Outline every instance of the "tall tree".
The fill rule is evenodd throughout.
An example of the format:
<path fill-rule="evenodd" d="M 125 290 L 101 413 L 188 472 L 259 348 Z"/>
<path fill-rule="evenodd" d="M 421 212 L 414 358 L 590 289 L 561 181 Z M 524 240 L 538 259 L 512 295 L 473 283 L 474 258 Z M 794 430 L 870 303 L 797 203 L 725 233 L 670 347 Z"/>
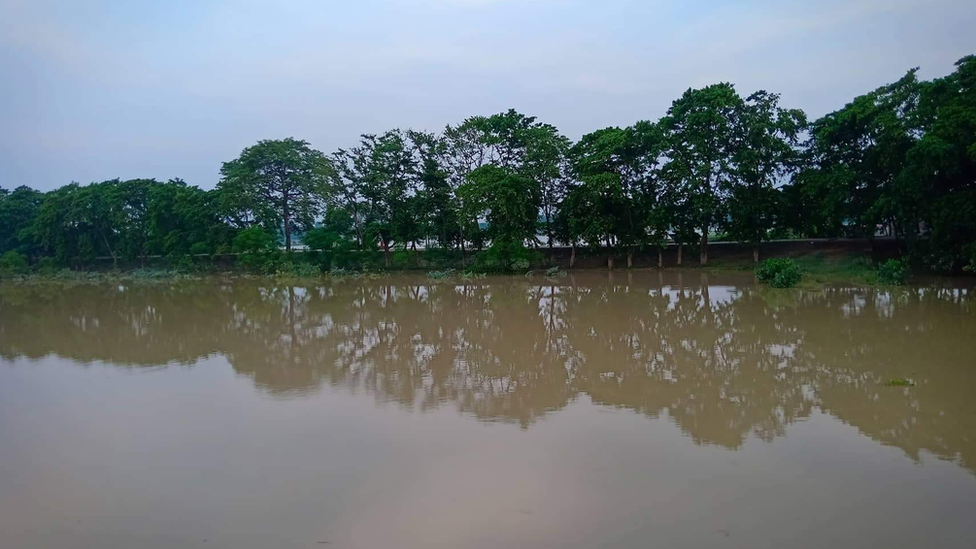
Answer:
<path fill-rule="evenodd" d="M 696 219 L 700 235 L 700 261 L 702 265 L 707 264 L 708 256 L 708 233 L 720 220 L 723 201 L 722 191 L 735 175 L 733 161 L 736 151 L 736 130 L 744 105 L 733 85 L 728 83 L 719 83 L 699 89 L 689 89 L 672 104 L 662 122 L 669 146 L 667 153 L 670 162 L 679 164 L 671 172 L 682 176 L 682 191 L 688 200 L 691 214 Z"/>
<path fill-rule="evenodd" d="M 762 241 L 767 240 L 776 220 L 780 197 L 776 184 L 797 166 L 798 155 L 797 146 L 799 137 L 807 122 L 803 111 L 792 109 L 784 109 L 779 106 L 779 96 L 760 90 L 747 98 L 738 119 L 737 138 L 738 142 L 733 151 L 733 161 L 736 175 L 728 180 L 727 230 L 732 238 L 752 244 L 754 261 L 759 261 L 759 246 Z"/>
<path fill-rule="evenodd" d="M 541 211 L 541 231 L 546 237 L 551 261 L 553 257 L 553 248 L 556 238 L 554 225 L 557 207 L 565 195 L 570 175 L 567 160 L 567 154 L 570 147 L 570 141 L 558 133 L 555 127 L 548 125 L 536 125 L 526 130 L 526 155 L 521 172 L 527 177 L 534 181 L 539 193 L 539 203 Z"/>
<path fill-rule="evenodd" d="M 899 212 L 899 204 L 906 205 L 906 201 L 897 199 L 896 179 L 903 168 L 907 153 L 916 140 L 913 111 L 917 102 L 918 88 L 916 70 L 912 70 L 898 81 L 856 98 L 842 109 L 820 118 L 811 125 L 810 155 L 817 175 L 805 174 L 806 181 L 828 189 L 820 192 L 825 196 L 843 196 L 843 220 L 851 236 L 867 237 L 872 242 L 879 227 L 917 224 L 917 217 L 906 210 Z M 909 217 L 915 218 L 907 223 L 903 222 Z"/>
<path fill-rule="evenodd" d="M 605 196 L 619 197 L 613 200 L 616 209 L 605 211 L 608 232 L 611 240 L 627 248 L 627 264 L 631 267 L 634 249 L 647 243 L 649 239 L 648 224 L 651 220 L 651 210 L 657 201 L 657 181 L 655 174 L 661 152 L 662 139 L 658 127 L 650 122 L 640 122 L 634 126 L 626 128 L 606 128 L 583 136 L 570 152 L 575 175 L 586 184 L 595 184 L 602 189 Z M 620 187 L 607 196 L 610 186 Z"/>
<path fill-rule="evenodd" d="M 32 223 L 43 201 L 44 194 L 25 186 L 20 186 L 9 192 L 0 188 L 0 254 L 12 250 L 28 255 L 32 254 L 34 246 L 32 230 Z"/>
<path fill-rule="evenodd" d="M 417 238 L 418 224 L 414 218 L 415 208 L 409 203 L 416 193 L 416 162 L 406 134 L 399 130 L 392 130 L 380 135 L 367 134 L 362 136 L 359 145 L 348 150 L 340 149 L 334 157 L 342 180 L 341 204 L 350 212 L 361 248 L 377 245 L 384 251 L 385 262 L 389 266 L 389 255 L 392 244 L 397 241 L 404 244 Z"/>
<path fill-rule="evenodd" d="M 506 263 L 523 251 L 526 241 L 534 239 L 539 208 L 538 196 L 539 192 L 534 181 L 509 169 L 493 165 L 485 165 L 468 174 L 468 181 L 459 187 L 458 194 L 466 210 L 466 216 L 470 219 L 485 219 L 487 223 L 487 234 L 494 252 Z"/>
<path fill-rule="evenodd" d="M 329 183 L 332 172 L 332 165 L 321 152 L 311 148 L 306 141 L 288 138 L 281 140 L 264 140 L 243 150 L 238 158 L 223 164 L 221 168 L 222 178 L 217 188 L 226 195 L 236 197 L 238 208 L 251 214 L 256 221 L 275 233 L 283 232 L 286 250 L 291 250 L 292 234 L 296 228 L 307 230 L 312 227 L 329 191 Z"/>
<path fill-rule="evenodd" d="M 417 183 L 418 203 L 417 215 L 422 225 L 422 232 L 425 239 L 434 238 L 440 247 L 449 248 L 456 241 L 458 233 L 456 205 L 444 160 L 446 149 L 445 141 L 432 133 L 410 131 L 408 133 L 415 158 Z"/>

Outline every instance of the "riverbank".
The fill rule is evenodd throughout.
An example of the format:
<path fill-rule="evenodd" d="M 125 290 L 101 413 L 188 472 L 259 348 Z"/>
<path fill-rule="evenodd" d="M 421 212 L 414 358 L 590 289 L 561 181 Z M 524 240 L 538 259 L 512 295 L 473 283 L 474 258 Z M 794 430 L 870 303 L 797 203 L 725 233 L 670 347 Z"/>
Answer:
<path fill-rule="evenodd" d="M 394 252 L 391 266 L 387 268 L 382 252 L 355 252 L 340 258 L 314 252 L 295 252 L 283 255 L 265 273 L 244 269 L 235 256 L 199 256 L 189 260 L 185 258 L 174 265 L 162 258 L 152 258 L 147 267 L 114 268 L 97 262 L 91 270 L 50 269 L 0 276 L 4 282 L 77 284 L 121 281 L 138 282 L 172 282 L 220 278 L 295 280 L 373 278 L 404 272 L 426 275 L 430 279 L 476 279 L 484 276 L 463 259 L 460 253 L 438 250 Z M 791 258 L 798 264 L 802 277 L 800 287 L 813 288 L 827 284 L 845 283 L 868 286 L 880 285 L 875 266 L 896 255 L 897 247 L 893 240 L 879 239 L 872 244 L 865 240 L 845 239 L 780 241 L 765 243 L 761 248 L 761 258 Z M 697 251 L 670 246 L 659 255 L 657 250 L 635 250 L 629 257 L 625 250 L 613 252 L 615 271 L 674 270 L 752 273 L 756 267 L 751 246 L 720 242 L 709 245 L 709 260 L 706 265 L 701 265 Z M 559 277 L 567 272 L 607 270 L 609 250 L 557 247 L 539 250 L 537 261 L 524 270 L 508 274 Z M 342 266 L 327 268 L 331 263 Z"/>

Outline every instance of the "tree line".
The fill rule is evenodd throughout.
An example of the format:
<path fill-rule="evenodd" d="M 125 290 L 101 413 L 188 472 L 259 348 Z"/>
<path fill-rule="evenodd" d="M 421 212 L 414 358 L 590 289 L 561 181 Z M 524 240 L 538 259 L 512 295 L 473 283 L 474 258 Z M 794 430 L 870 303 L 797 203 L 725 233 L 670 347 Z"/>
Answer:
<path fill-rule="evenodd" d="M 33 262 L 44 260 L 81 268 L 99 257 L 130 260 L 158 255 L 173 257 L 293 247 L 295 234 L 316 251 L 382 250 L 387 266 L 392 253 L 422 248 L 453 251 L 495 269 L 517 266 L 559 245 L 605 249 L 609 268 L 618 254 L 631 263 L 635 251 L 677 246 L 679 265 L 686 248 L 698 252 L 700 264 L 707 264 L 709 239 L 718 236 L 751 245 L 758 261 L 761 242 L 776 238 L 893 236 L 904 254 L 918 265 L 946 272 L 976 265 L 976 56 L 967 56 L 945 77 L 924 82 L 913 68 L 897 81 L 855 98 L 842 108 L 810 123 L 802 110 L 781 107 L 779 94 L 762 91 L 743 96 L 728 82 L 685 91 L 661 119 L 596 130 L 573 143 L 551 125 L 513 110 L 489 116 L 473 116 L 438 133 L 398 129 L 362 136 L 356 145 L 327 155 L 294 138 L 260 141 L 222 165 L 220 183 L 207 191 L 178 180 L 113 180 L 85 185 L 74 183 L 43 193 L 24 186 L 0 191 L 0 253 L 14 251 Z"/>

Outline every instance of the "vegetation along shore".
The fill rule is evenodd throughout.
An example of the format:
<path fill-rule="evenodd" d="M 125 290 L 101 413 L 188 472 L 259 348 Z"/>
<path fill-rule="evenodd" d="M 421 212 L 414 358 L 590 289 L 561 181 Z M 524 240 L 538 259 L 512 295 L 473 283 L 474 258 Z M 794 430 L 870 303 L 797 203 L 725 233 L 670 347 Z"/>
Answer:
<path fill-rule="evenodd" d="M 837 276 L 860 280 L 904 281 L 909 272 L 959 274 L 976 268 L 976 56 L 967 56 L 947 76 L 923 82 L 912 69 L 903 78 L 853 99 L 844 107 L 810 123 L 803 111 L 780 106 L 780 95 L 762 90 L 744 96 L 729 82 L 685 91 L 659 120 L 597 130 L 572 143 L 553 126 L 513 110 L 489 116 L 473 116 L 438 133 L 398 129 L 362 136 L 358 145 L 326 155 L 295 138 L 261 141 L 222 165 L 220 183 L 208 191 L 179 180 L 111 180 L 41 192 L 23 186 L 0 192 L 0 275 L 9 278 L 99 278 L 106 274 L 71 274 L 81 271 L 187 274 L 225 270 L 287 276 L 401 269 L 479 273 L 578 268 L 682 267 L 751 269 L 768 256 L 791 259 L 762 265 L 756 271 L 774 285 L 798 282 L 802 273 L 824 279 Z"/>

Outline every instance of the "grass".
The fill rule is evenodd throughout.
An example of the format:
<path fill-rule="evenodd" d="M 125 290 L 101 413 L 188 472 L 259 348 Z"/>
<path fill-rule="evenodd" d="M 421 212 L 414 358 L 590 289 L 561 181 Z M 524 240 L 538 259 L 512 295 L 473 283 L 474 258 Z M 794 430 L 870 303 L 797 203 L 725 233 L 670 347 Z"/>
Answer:
<path fill-rule="evenodd" d="M 886 382 L 884 386 L 895 387 L 911 387 L 915 386 L 915 382 L 912 380 L 904 378 L 895 378 L 897 379 L 892 379 Z"/>
<path fill-rule="evenodd" d="M 804 289 L 818 289 L 826 284 L 837 283 L 851 283 L 866 286 L 887 286 L 878 279 L 877 272 L 868 256 L 844 255 L 830 255 L 820 252 L 797 256 L 792 258 L 799 268 L 802 279 L 796 287 Z M 710 261 L 705 270 L 718 272 L 725 271 L 753 271 L 757 265 L 750 260 L 728 261 L 716 260 Z"/>

